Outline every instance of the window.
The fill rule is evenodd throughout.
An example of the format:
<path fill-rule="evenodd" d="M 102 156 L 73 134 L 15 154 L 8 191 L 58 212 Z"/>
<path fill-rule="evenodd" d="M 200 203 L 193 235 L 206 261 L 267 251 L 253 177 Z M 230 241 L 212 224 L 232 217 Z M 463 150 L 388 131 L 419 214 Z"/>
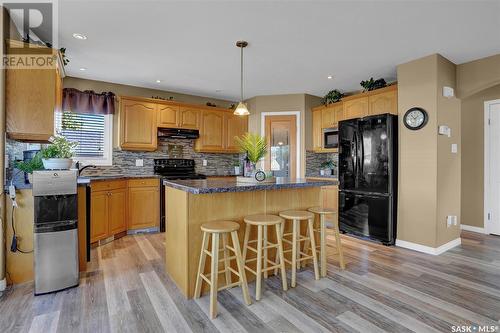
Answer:
<path fill-rule="evenodd" d="M 56 112 L 55 119 L 55 128 L 57 134 L 63 136 L 70 141 L 79 143 L 75 150 L 74 161 L 81 161 L 86 164 L 105 165 L 112 165 L 112 120 L 111 115 L 96 115 L 92 114 L 76 113 L 66 111 L 64 112 Z"/>

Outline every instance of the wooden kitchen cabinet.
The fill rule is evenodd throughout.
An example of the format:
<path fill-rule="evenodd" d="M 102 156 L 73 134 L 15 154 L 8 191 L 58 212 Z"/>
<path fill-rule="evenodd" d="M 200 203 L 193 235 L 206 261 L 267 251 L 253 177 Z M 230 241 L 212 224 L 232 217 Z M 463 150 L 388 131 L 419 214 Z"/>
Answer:
<path fill-rule="evenodd" d="M 178 127 L 180 106 L 176 105 L 170 105 L 158 104 L 158 127 L 164 127 L 168 128 L 173 127 Z"/>
<path fill-rule="evenodd" d="M 235 115 L 231 113 L 225 113 L 225 126 L 224 130 L 225 136 L 225 149 L 229 152 L 239 152 L 239 147 L 236 142 L 235 137 L 240 137 L 246 133 L 248 129 L 248 116 L 241 116 Z"/>
<path fill-rule="evenodd" d="M 126 206 L 127 208 L 127 188 L 125 187 L 126 181 L 122 180 L 113 180 L 109 181 L 99 181 L 91 184 L 91 205 L 90 238 L 91 243 L 101 240 L 122 232 L 126 231 L 127 227 Z"/>
<path fill-rule="evenodd" d="M 341 102 L 337 102 L 329 105 L 325 108 L 322 111 L 322 121 L 321 125 L 323 129 L 326 128 L 333 128 L 338 126 L 338 122 L 342 120 L 343 120 L 343 105 Z"/>
<path fill-rule="evenodd" d="M 394 89 L 389 91 L 369 96 L 368 100 L 369 104 L 369 115 L 375 115 L 380 114 L 389 113 L 397 115 L 398 113 L 397 98 L 397 90 Z"/>
<path fill-rule="evenodd" d="M 108 233 L 110 236 L 127 230 L 126 210 L 127 204 L 127 189 L 117 189 L 109 192 L 108 197 Z"/>
<path fill-rule="evenodd" d="M 47 69 L 6 68 L 5 73 L 5 98 L 6 120 L 6 135 L 11 139 L 27 142 L 48 142 L 49 138 L 54 135 L 54 111 L 61 111 L 62 99 L 62 79 L 65 75 L 59 51 L 52 49 L 52 55 L 48 54 L 47 57 L 55 56 L 57 60 L 55 68 Z M 6 50 L 9 55 L 11 48 L 17 48 L 28 45 L 18 41 L 8 40 Z M 37 48 L 41 48 L 40 46 L 30 45 L 30 47 Z"/>
<path fill-rule="evenodd" d="M 91 244 L 99 240 L 107 238 L 108 234 L 108 191 L 100 191 L 98 192 L 93 192 L 91 195 L 91 211 L 90 238 Z"/>
<path fill-rule="evenodd" d="M 313 132 L 313 151 L 317 152 L 321 152 L 323 148 L 323 144 L 322 142 L 323 138 L 322 127 L 322 110 L 313 110 L 312 114 Z"/>
<path fill-rule="evenodd" d="M 222 112 L 216 111 L 203 110 L 201 118 L 200 138 L 197 141 L 195 147 L 197 151 L 214 152 L 220 152 L 224 150 L 224 115 Z"/>
<path fill-rule="evenodd" d="M 178 127 L 182 128 L 191 129 L 199 129 L 200 117 L 200 113 L 201 113 L 199 109 L 192 107 L 181 107 L 180 109 L 179 116 L 179 120 Z"/>
<path fill-rule="evenodd" d="M 345 119 L 361 118 L 367 116 L 369 107 L 368 101 L 368 97 L 359 97 L 361 98 L 357 98 L 350 100 L 346 101 L 343 103 L 344 109 L 344 113 Z"/>
<path fill-rule="evenodd" d="M 146 228 L 159 227 L 160 188 L 158 179 L 137 179 L 129 181 L 128 194 L 128 229 L 141 229 Z"/>
<path fill-rule="evenodd" d="M 147 102 L 137 99 L 122 98 L 120 104 L 120 145 L 122 149 L 127 150 L 149 151 L 153 151 L 157 149 L 157 116 L 158 104 Z"/>

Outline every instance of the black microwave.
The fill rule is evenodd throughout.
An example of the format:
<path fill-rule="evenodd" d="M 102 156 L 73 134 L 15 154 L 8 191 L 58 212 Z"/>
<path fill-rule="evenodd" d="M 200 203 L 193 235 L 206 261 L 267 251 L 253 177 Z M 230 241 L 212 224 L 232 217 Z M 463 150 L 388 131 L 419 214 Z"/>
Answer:
<path fill-rule="evenodd" d="M 323 148 L 326 149 L 331 149 L 338 148 L 339 145 L 338 140 L 338 128 L 326 128 L 328 129 L 323 129 Z"/>

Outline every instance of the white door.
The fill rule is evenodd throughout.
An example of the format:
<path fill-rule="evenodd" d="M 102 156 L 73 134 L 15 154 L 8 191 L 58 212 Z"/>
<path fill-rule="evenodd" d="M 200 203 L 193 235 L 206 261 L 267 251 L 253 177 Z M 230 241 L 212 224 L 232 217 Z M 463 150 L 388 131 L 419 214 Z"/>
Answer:
<path fill-rule="evenodd" d="M 485 109 L 489 123 L 486 139 L 489 141 L 485 143 L 487 145 L 486 156 L 487 169 L 486 188 L 487 194 L 486 199 L 488 203 L 489 209 L 487 208 L 486 214 L 490 213 L 487 219 L 486 232 L 493 234 L 500 235 L 500 100 L 496 100 L 494 101 L 485 102 Z"/>

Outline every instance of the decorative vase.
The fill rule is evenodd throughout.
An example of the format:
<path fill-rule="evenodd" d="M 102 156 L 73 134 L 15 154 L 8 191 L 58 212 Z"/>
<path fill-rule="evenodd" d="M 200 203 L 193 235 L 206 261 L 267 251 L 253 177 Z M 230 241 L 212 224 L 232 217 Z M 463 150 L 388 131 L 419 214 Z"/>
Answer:
<path fill-rule="evenodd" d="M 70 169 L 73 162 L 74 161 L 70 158 L 51 158 L 47 159 L 42 159 L 43 165 L 45 169 L 50 170 L 68 170 Z"/>
<path fill-rule="evenodd" d="M 32 173 L 28 173 L 28 180 L 30 184 L 33 184 L 33 174 Z"/>
<path fill-rule="evenodd" d="M 323 176 L 325 175 L 325 170 L 321 169 L 320 171 L 320 175 Z"/>
<path fill-rule="evenodd" d="M 234 171 L 235 175 L 239 175 L 240 173 L 240 167 L 239 166 L 235 166 L 234 169 Z"/>

